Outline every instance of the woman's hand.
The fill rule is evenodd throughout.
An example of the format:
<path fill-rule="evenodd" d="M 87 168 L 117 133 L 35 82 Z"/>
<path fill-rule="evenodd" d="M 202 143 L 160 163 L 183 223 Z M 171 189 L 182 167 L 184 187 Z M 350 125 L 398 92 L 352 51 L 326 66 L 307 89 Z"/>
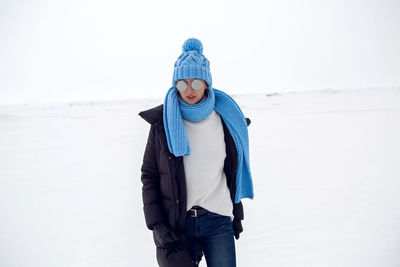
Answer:
<path fill-rule="evenodd" d="M 234 231 L 234 235 L 237 240 L 239 239 L 240 234 L 243 230 L 243 229 L 242 225 L 241 220 L 233 220 L 232 222 L 232 226 Z"/>

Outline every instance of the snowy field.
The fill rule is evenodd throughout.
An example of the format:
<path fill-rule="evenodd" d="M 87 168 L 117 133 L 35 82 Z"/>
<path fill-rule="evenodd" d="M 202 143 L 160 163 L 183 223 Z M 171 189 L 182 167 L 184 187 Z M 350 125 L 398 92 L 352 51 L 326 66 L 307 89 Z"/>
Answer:
<path fill-rule="evenodd" d="M 244 200 L 245 213 L 244 231 L 237 243 L 237 258 L 239 267 L 400 267 L 400 88 L 378 88 L 372 89 L 332 90 L 238 95 L 234 97 L 252 122 L 249 128 L 250 138 L 250 156 L 254 182 L 255 200 Z M 149 125 L 136 114 L 140 111 L 162 103 L 162 98 L 118 101 L 59 103 L 0 106 L 0 267 L 152 267 L 156 266 L 155 253 L 151 232 L 145 227 L 141 196 L 140 168 Z"/>

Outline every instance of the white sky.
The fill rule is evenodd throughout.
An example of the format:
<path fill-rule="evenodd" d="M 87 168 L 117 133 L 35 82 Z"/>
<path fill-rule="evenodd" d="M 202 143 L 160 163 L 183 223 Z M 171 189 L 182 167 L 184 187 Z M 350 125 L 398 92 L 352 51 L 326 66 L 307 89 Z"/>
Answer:
<path fill-rule="evenodd" d="M 323 1 L 319 0 L 229 1 L 134 1 L 130 0 L 98 1 L 91 0 L 49 1 L 0 0 L 0 104 L 13 103 L 43 102 L 143 97 L 163 97 L 171 84 L 174 62 L 181 53 L 181 45 L 188 37 L 196 37 L 203 42 L 205 56 L 209 59 L 213 82 L 213 87 L 231 93 L 270 92 L 330 88 L 354 88 L 400 86 L 400 1 L 396 0 L 335 0 Z"/>

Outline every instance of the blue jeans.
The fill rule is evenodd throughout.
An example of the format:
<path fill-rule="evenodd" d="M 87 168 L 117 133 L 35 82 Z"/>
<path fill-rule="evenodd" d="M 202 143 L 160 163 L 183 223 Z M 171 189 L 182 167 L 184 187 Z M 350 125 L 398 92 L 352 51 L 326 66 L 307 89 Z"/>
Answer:
<path fill-rule="evenodd" d="M 235 267 L 236 265 L 235 244 L 231 218 L 228 216 L 223 216 L 209 211 L 207 214 L 196 217 L 187 216 L 186 221 L 187 231 L 187 235 L 189 239 L 193 258 L 198 262 L 201 260 L 201 254 L 204 253 L 208 267 Z"/>

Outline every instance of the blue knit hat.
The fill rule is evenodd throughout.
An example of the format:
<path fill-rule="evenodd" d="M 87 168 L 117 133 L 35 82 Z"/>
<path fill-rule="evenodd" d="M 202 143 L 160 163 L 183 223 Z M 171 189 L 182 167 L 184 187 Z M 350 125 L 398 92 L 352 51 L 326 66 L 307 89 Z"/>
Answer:
<path fill-rule="evenodd" d="M 174 69 L 172 85 L 175 86 L 176 81 L 182 79 L 189 79 L 198 78 L 203 80 L 207 82 L 209 88 L 211 88 L 212 83 L 212 79 L 209 66 L 210 64 L 207 58 L 203 54 L 203 47 L 201 41 L 195 38 L 188 38 L 184 43 L 182 47 L 182 53 L 175 62 Z"/>

